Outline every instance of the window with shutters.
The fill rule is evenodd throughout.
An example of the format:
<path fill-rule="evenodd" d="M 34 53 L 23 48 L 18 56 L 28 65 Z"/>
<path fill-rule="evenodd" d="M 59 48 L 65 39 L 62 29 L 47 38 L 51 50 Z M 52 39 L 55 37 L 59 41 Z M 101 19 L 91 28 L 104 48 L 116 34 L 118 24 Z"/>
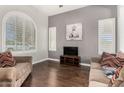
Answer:
<path fill-rule="evenodd" d="M 36 32 L 35 27 L 33 23 L 30 19 L 26 18 L 26 16 L 22 16 L 21 14 L 21 16 L 17 15 L 11 15 L 10 17 L 9 15 L 5 22 L 4 31 L 2 32 L 6 32 L 4 34 L 4 50 L 19 51 L 26 51 L 35 50 L 36 48 L 36 41 L 35 36 L 36 38 Z"/>
<path fill-rule="evenodd" d="M 50 27 L 49 30 L 49 51 L 56 51 L 56 27 Z"/>

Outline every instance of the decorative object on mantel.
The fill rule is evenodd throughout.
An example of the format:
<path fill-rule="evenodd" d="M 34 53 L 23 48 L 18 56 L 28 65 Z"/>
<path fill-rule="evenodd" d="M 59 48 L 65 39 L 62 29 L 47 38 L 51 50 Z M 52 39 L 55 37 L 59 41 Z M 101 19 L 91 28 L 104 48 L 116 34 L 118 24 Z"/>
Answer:
<path fill-rule="evenodd" d="M 69 40 L 82 40 L 82 23 L 75 23 L 77 24 L 72 24 L 66 25 L 66 39 Z"/>

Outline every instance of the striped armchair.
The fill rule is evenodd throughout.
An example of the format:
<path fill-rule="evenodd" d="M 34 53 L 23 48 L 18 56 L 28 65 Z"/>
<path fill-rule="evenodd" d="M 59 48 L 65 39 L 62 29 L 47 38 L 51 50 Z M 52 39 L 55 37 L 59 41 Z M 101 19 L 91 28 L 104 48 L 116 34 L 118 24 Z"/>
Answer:
<path fill-rule="evenodd" d="M 21 57 L 14 57 L 16 60 L 16 65 L 14 67 L 10 67 L 0 68 L 0 87 L 20 87 L 25 80 L 31 72 L 32 70 L 32 57 L 28 56 L 22 56 L 24 57 L 19 56 Z"/>

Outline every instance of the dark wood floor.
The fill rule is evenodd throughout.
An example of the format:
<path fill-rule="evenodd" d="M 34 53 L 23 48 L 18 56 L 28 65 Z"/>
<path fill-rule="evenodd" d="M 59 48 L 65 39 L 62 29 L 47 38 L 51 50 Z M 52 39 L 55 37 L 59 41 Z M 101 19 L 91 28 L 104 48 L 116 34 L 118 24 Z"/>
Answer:
<path fill-rule="evenodd" d="M 45 61 L 47 62 L 44 62 L 33 65 L 33 70 L 31 75 L 29 75 L 29 76 L 23 84 L 22 87 L 87 87 L 88 85 L 89 72 L 89 68 L 87 67 L 82 66 L 76 67 L 78 66 L 74 66 L 59 64 L 59 62 L 51 61 L 53 62 L 49 61 Z"/>

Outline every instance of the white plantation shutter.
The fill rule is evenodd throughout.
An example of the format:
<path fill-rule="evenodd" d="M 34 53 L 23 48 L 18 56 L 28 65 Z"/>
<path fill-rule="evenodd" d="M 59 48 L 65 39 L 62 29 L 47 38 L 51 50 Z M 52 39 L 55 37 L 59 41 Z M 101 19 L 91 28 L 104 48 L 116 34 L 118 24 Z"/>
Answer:
<path fill-rule="evenodd" d="M 98 23 L 98 54 L 102 54 L 102 52 L 104 52 L 115 53 L 116 49 L 115 45 L 116 41 L 115 43 L 116 39 L 115 34 L 115 18 L 109 18 L 107 19 L 99 20 Z"/>
<path fill-rule="evenodd" d="M 16 28 L 17 30 L 16 23 L 16 18 L 17 17 L 13 16 L 9 18 L 8 19 L 6 23 L 6 49 L 12 50 L 16 50 Z"/>
<path fill-rule="evenodd" d="M 31 21 L 26 19 L 22 17 L 14 16 L 11 17 L 10 16 L 6 22 L 6 50 L 19 51 L 31 50 L 35 49 L 35 30 L 34 25 Z"/>
<path fill-rule="evenodd" d="M 15 45 L 16 43 L 16 49 L 14 50 L 18 51 L 23 50 L 24 46 L 23 48 L 24 43 L 23 39 L 24 35 L 24 25 L 23 21 L 24 21 L 22 18 L 16 17 L 16 23 L 15 28 L 16 34 L 16 38 L 15 43 L 16 41 Z"/>
<path fill-rule="evenodd" d="M 49 51 L 56 51 L 56 27 L 50 27 L 49 30 Z"/>
<path fill-rule="evenodd" d="M 25 40 L 25 46 L 26 50 L 30 50 L 35 48 L 35 30 L 33 25 L 34 24 L 29 21 L 26 22 L 25 33 L 25 37 L 26 35 Z"/>

